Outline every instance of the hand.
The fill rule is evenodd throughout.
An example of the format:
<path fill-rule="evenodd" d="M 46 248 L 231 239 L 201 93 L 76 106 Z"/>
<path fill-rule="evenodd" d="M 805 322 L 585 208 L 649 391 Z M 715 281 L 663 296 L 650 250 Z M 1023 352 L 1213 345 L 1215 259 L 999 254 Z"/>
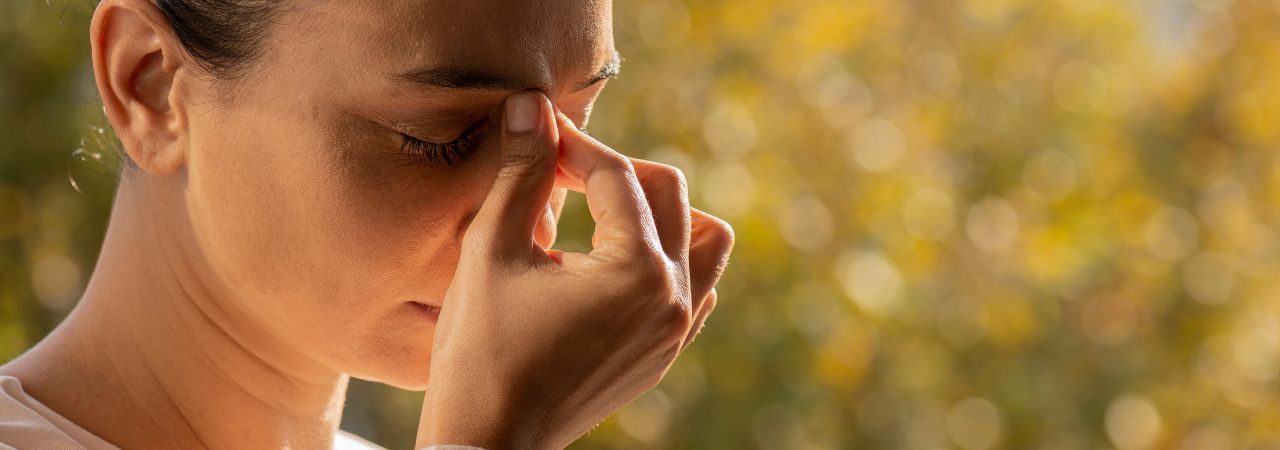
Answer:
<path fill-rule="evenodd" d="M 715 304 L 715 287 L 733 244 L 732 230 L 724 222 L 688 207 L 686 182 L 678 169 L 625 157 L 577 130 L 540 92 L 520 92 L 507 98 L 503 122 L 501 167 L 490 193 L 465 234 L 461 258 L 438 320 L 417 445 L 458 444 L 495 448 L 564 448 L 617 409 L 658 384 L 678 354 L 691 342 Z M 534 228 L 556 183 L 583 192 L 596 225 L 590 254 L 544 251 L 532 238 Z"/>

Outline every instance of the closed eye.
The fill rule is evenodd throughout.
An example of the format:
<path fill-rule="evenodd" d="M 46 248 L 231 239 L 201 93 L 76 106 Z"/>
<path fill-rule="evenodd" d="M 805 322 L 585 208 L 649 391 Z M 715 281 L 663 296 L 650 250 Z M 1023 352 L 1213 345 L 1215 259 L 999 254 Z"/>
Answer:
<path fill-rule="evenodd" d="M 408 155 L 414 160 L 432 163 L 442 162 L 447 165 L 452 166 L 462 161 L 472 153 L 481 133 L 483 127 L 478 123 L 465 130 L 458 138 L 450 142 L 440 143 L 419 139 L 403 132 L 399 132 L 402 138 L 401 153 Z"/>

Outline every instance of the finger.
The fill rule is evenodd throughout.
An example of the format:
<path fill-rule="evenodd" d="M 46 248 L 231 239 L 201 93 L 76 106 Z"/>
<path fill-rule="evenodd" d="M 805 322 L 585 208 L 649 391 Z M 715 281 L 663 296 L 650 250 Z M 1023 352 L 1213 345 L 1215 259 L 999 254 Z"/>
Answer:
<path fill-rule="evenodd" d="M 687 181 L 682 171 L 672 166 L 636 158 L 628 157 L 633 166 L 653 216 L 660 242 L 667 256 L 682 267 L 687 267 L 691 231 Z M 582 189 L 581 183 L 561 173 L 557 174 L 557 183 L 578 190 Z"/>
<path fill-rule="evenodd" d="M 557 239 L 558 231 L 557 227 L 561 216 L 566 196 L 566 189 L 559 187 L 553 187 L 550 197 L 544 212 L 534 229 L 534 240 L 541 249 L 546 250 L 551 248 Z"/>
<path fill-rule="evenodd" d="M 690 330 L 681 347 L 681 353 L 689 347 L 704 327 L 709 316 L 714 310 L 717 304 L 718 298 L 717 291 L 713 288 L 701 301 L 701 306 L 695 314 Z"/>
<path fill-rule="evenodd" d="M 694 301 L 693 310 L 696 316 L 703 306 L 699 303 L 705 299 L 718 282 L 727 264 L 734 242 L 734 236 L 732 228 L 722 220 L 691 207 L 692 233 L 689 255 L 691 294 Z"/>
<path fill-rule="evenodd" d="M 667 165 L 635 158 L 630 158 L 653 215 L 660 243 L 664 251 L 671 260 L 676 262 L 682 270 L 688 267 L 688 261 L 691 232 L 689 203 L 687 193 L 687 183 L 682 172 L 677 168 Z"/>
<path fill-rule="evenodd" d="M 565 202 L 567 189 L 562 188 L 553 188 L 552 193 L 551 209 L 553 222 L 558 222 L 562 214 Z"/>
<path fill-rule="evenodd" d="M 467 238 L 473 245 L 480 245 L 499 253 L 519 254 L 538 248 L 533 236 L 537 221 L 544 214 L 554 185 L 559 131 L 555 124 L 550 102 L 541 92 L 525 91 L 508 96 L 504 105 L 499 166 L 495 180 L 484 202 L 468 229 Z"/>
<path fill-rule="evenodd" d="M 583 133 L 561 114 L 558 118 L 560 142 L 559 178 L 563 177 L 562 186 L 584 193 L 590 213 L 596 225 L 592 255 L 620 250 L 626 256 L 644 250 L 658 251 L 660 247 L 652 214 L 636 174 L 635 168 L 629 159 Z"/>

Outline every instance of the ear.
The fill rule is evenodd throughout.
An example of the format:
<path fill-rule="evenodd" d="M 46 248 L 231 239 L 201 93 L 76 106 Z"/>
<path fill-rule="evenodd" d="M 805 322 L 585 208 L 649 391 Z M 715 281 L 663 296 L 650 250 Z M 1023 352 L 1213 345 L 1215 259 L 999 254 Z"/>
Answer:
<path fill-rule="evenodd" d="M 149 0 L 103 0 L 96 9 L 91 23 L 90 36 L 94 75 L 108 119 L 130 158 L 139 168 L 154 175 L 169 174 L 179 169 L 185 162 L 187 127 L 186 115 L 180 96 L 181 89 L 174 89 L 189 69 L 182 49 L 165 16 Z"/>

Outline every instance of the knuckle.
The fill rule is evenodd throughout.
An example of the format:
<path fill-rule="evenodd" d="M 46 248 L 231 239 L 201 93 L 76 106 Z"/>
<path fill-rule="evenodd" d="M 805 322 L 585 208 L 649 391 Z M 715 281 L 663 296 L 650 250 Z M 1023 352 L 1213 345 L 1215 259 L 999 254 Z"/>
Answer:
<path fill-rule="evenodd" d="M 707 295 L 703 301 L 702 308 L 701 316 L 708 316 L 713 313 L 718 303 L 718 295 L 713 291 L 712 293 Z"/>
<path fill-rule="evenodd" d="M 671 263 L 663 256 L 655 254 L 634 259 L 629 266 L 629 281 L 632 292 L 642 292 L 655 308 L 657 324 L 661 329 L 669 332 L 673 336 L 683 336 L 690 328 L 694 319 L 687 283 L 681 281 L 679 273 L 675 272 Z"/>
<path fill-rule="evenodd" d="M 658 183 L 664 186 L 673 186 L 677 187 L 679 192 L 687 192 L 687 179 L 683 171 L 673 166 L 657 163 L 655 163 L 655 168 L 651 176 Z"/>
<path fill-rule="evenodd" d="M 600 155 L 598 159 L 592 162 L 591 166 L 587 172 L 590 173 L 600 172 L 609 173 L 609 172 L 618 173 L 628 177 L 635 178 L 636 172 L 633 164 L 629 159 L 615 151 L 605 148 L 605 151 Z"/>
<path fill-rule="evenodd" d="M 677 340 L 684 340 L 694 325 L 696 318 L 694 315 L 694 310 L 690 304 L 674 297 L 668 297 L 667 303 L 663 306 L 664 310 L 663 325 L 672 337 Z"/>
<path fill-rule="evenodd" d="M 630 159 L 614 151 L 609 151 L 602 162 L 607 169 L 634 175 L 636 171 L 634 165 Z"/>
<path fill-rule="evenodd" d="M 688 332 L 693 327 L 694 318 L 690 309 L 687 305 L 682 302 L 671 302 L 666 307 L 664 321 L 664 325 L 671 336 L 675 339 L 680 340 L 687 336 Z"/>
<path fill-rule="evenodd" d="M 645 255 L 637 257 L 626 263 L 629 271 L 633 274 L 632 281 L 637 290 L 653 293 L 655 297 L 669 298 L 674 291 L 674 286 L 668 274 L 668 265 L 665 258 L 650 251 Z"/>
<path fill-rule="evenodd" d="M 710 224 L 707 231 L 709 237 L 724 253 L 728 253 L 734 247 L 735 236 L 732 227 L 726 222 L 718 218 L 711 217 Z"/>

